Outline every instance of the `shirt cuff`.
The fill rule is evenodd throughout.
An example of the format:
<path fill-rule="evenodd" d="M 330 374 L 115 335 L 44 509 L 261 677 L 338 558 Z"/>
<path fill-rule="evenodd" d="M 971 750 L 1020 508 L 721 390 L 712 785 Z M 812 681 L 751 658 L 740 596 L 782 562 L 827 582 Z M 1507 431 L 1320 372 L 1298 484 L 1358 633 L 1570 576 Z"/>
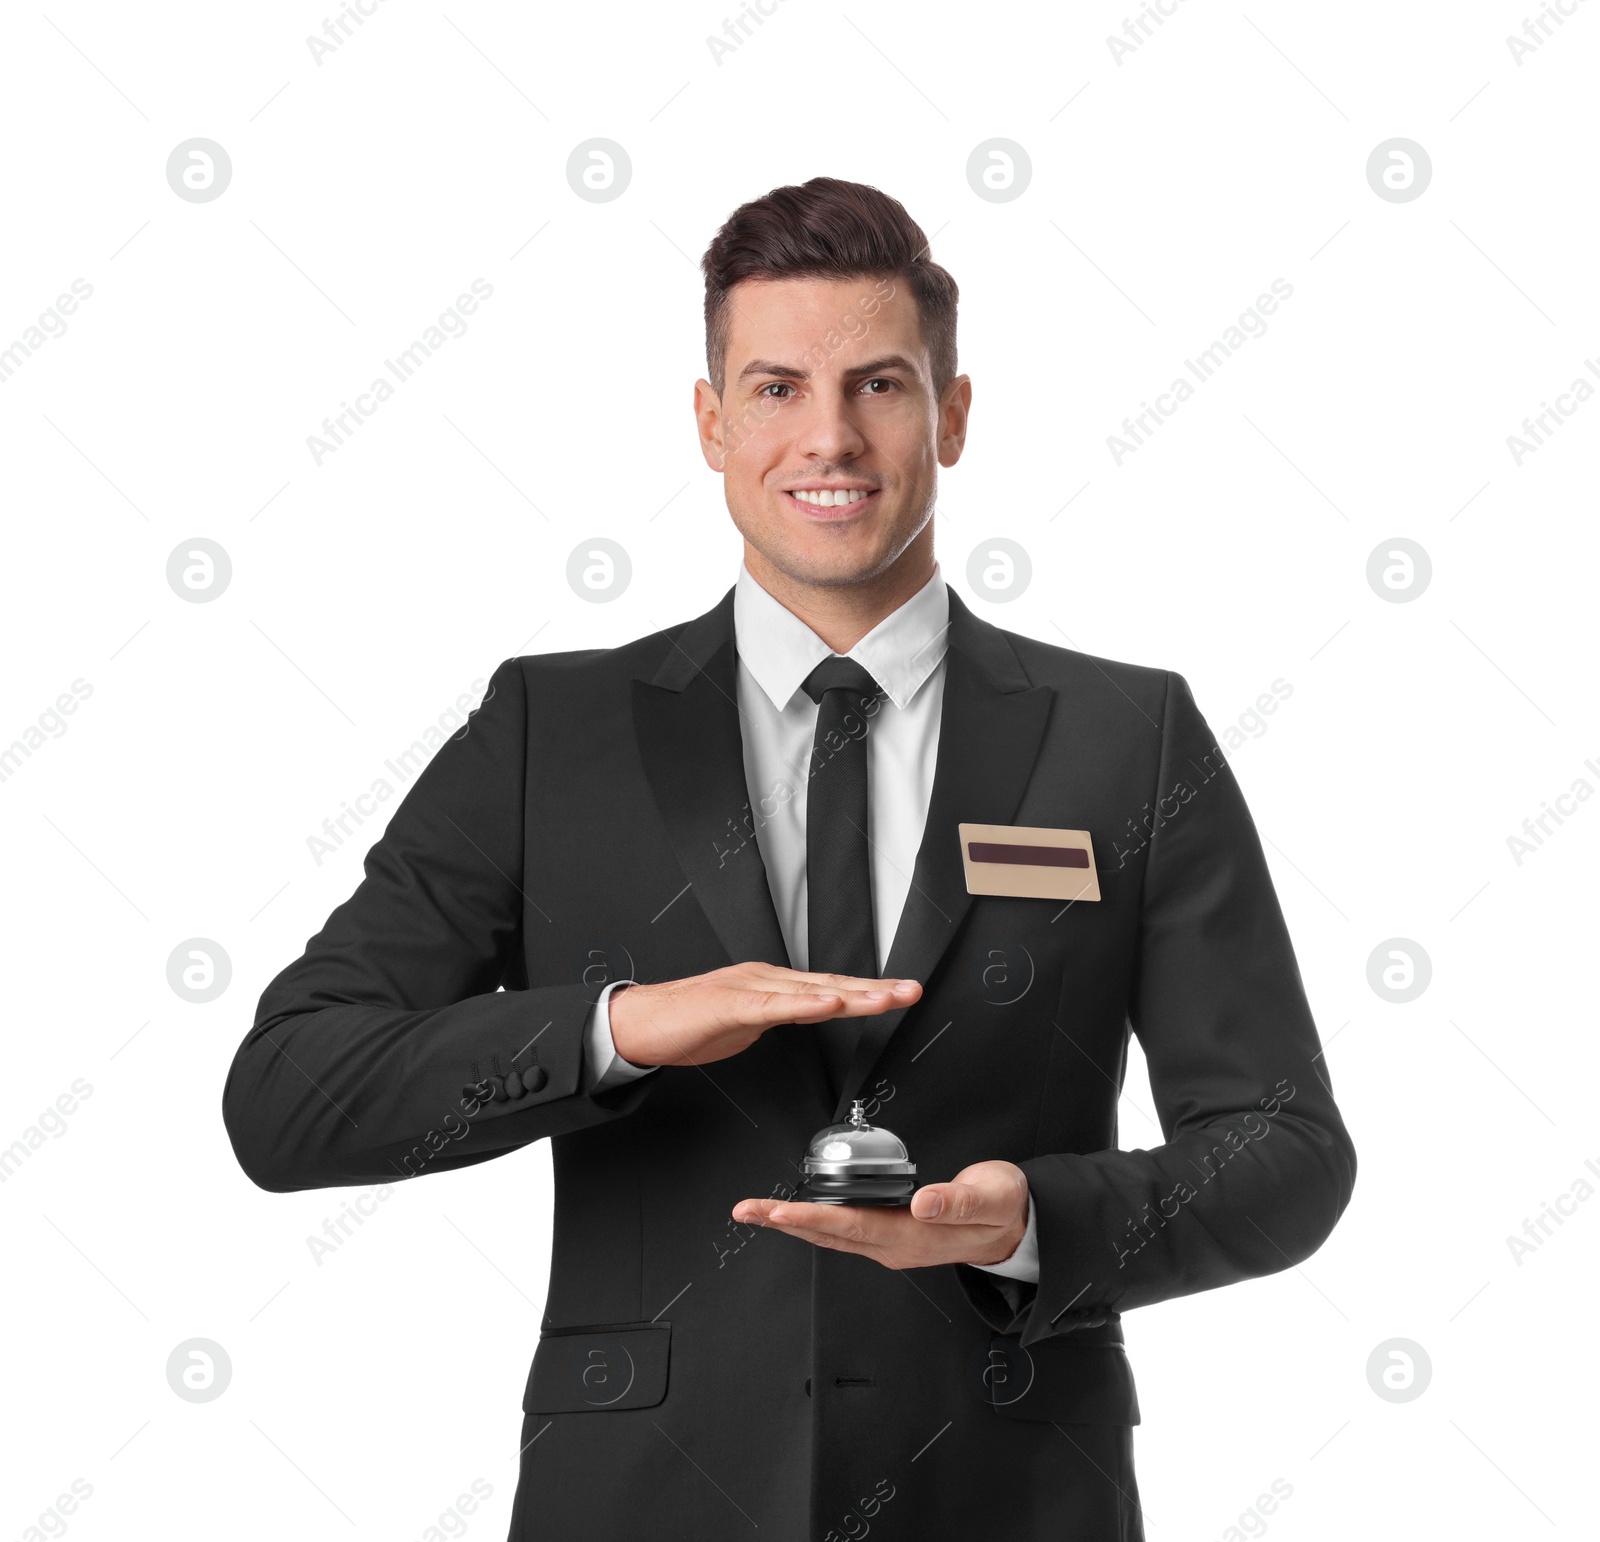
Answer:
<path fill-rule="evenodd" d="M 1040 1272 L 1035 1213 L 1031 1191 L 1028 1200 L 1028 1216 L 1025 1232 L 1013 1254 L 1002 1262 L 991 1265 L 976 1264 L 972 1266 L 991 1273 L 1026 1282 L 1038 1283 Z"/>
<path fill-rule="evenodd" d="M 590 1092 L 599 1091 L 635 1080 L 657 1067 L 634 1065 L 617 1052 L 612 1035 L 609 1017 L 609 997 L 620 987 L 637 983 L 633 981 L 615 981 L 605 987 L 590 1014 L 585 1033 L 586 1060 L 592 1079 Z"/>

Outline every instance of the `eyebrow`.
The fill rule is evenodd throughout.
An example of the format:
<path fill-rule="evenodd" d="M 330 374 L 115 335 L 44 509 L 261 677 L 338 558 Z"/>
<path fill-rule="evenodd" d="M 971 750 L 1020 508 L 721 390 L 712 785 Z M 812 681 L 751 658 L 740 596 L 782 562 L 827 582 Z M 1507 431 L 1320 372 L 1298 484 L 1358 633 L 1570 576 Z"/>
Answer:
<path fill-rule="evenodd" d="M 916 365 L 903 355 L 891 354 L 866 362 L 847 371 L 848 376 L 865 376 L 897 370 L 913 375 L 919 374 Z M 809 378 L 807 372 L 794 366 L 763 360 L 752 360 L 739 372 L 738 379 L 742 380 L 749 376 L 763 374 L 786 380 L 803 381 Z"/>

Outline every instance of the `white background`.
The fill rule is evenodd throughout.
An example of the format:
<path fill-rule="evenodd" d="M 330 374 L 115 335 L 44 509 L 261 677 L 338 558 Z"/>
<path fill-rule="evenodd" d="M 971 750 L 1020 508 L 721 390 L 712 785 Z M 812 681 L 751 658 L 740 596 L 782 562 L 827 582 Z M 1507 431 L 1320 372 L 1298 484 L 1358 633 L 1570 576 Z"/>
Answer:
<path fill-rule="evenodd" d="M 1184 673 L 1219 735 L 1280 678 L 1293 692 L 1232 759 L 1263 836 L 1361 1165 L 1351 1209 L 1303 1268 L 1127 1316 L 1144 1417 L 1135 1446 L 1150 1538 L 1440 1536 L 1591 1535 L 1598 1195 L 1519 1262 L 1506 1241 L 1596 1164 L 1592 879 L 1600 806 L 1586 801 L 1518 864 L 1506 840 L 1600 761 L 1593 683 L 1596 403 L 1583 404 L 1519 466 L 1506 439 L 1598 359 L 1593 173 L 1600 6 L 1584 5 L 1520 64 L 1507 46 L 1525 3 L 1308 6 L 1189 1 L 1117 63 L 1124 2 L 976 8 L 782 0 L 760 30 L 716 63 L 724 4 L 426 7 L 388 0 L 319 65 L 320 5 L 45 6 L 4 16 L 2 349 L 80 278 L 94 294 L 0 384 L 0 490 L 5 546 L 0 746 L 24 735 L 78 679 L 93 691 L 1 784 L 8 997 L 0 1146 L 21 1139 L 80 1077 L 93 1089 L 0 1185 L 6 1254 L 2 1537 L 20 1537 L 76 1478 L 93 1489 L 65 1524 L 86 1537 L 419 1537 L 477 1479 L 494 1490 L 467 1534 L 503 1537 L 515 1481 L 520 1396 L 546 1288 L 550 1170 L 545 1146 L 397 1190 L 320 1266 L 306 1243 L 349 1194 L 257 1192 L 234 1164 L 218 1111 L 223 1078 L 262 988 L 355 885 L 379 818 L 317 864 L 307 839 L 510 654 L 616 644 L 708 608 L 732 582 L 740 548 L 692 437 L 691 385 L 703 369 L 699 254 L 736 203 L 819 173 L 872 182 L 904 201 L 961 285 L 960 362 L 975 382 L 969 451 L 942 483 L 937 536 L 945 575 L 986 617 L 1032 636 Z M 494 295 L 340 450 L 316 464 L 306 440 L 479 277 Z M 1117 465 L 1106 439 L 1280 277 L 1294 294 L 1144 446 Z M 567 185 L 568 152 L 596 135 L 626 147 L 633 179 L 621 198 L 590 204 Z M 167 184 L 168 153 L 196 135 L 226 147 L 233 180 L 214 202 L 185 202 Z M 184 603 L 166 583 L 168 554 L 198 536 L 228 551 L 233 580 L 213 603 Z M 630 553 L 633 582 L 609 605 L 582 600 L 565 581 L 569 553 L 598 536 Z M 187 1403 L 168 1389 L 167 1356 L 192 1337 L 224 1346 L 233 1380 L 215 1402 Z M 1434 170 L 1422 197 L 1396 204 L 1368 186 L 1368 154 L 1396 135 L 1423 145 Z M 179 999 L 165 978 L 171 951 L 198 936 L 226 950 L 232 984 L 207 1005 Z M 1009 203 L 979 198 L 965 175 L 973 147 L 999 136 L 1026 148 L 1032 182 Z M 1368 985 L 1368 956 L 1388 938 L 1412 939 L 1432 960 L 1429 989 L 1397 1005 Z M 1423 1396 L 1395 1404 L 1368 1386 L 1368 1355 L 1394 1337 L 1422 1345 L 1433 1367 Z M 998 536 L 1028 550 L 1032 585 L 1005 605 L 972 589 L 968 556 Z M 1433 581 L 1407 604 L 1368 586 L 1368 554 L 1398 536 L 1426 549 Z M 1137 1060 L 1122 1115 L 1127 1145 L 1159 1141 Z M 1249 1512 L 1275 1478 L 1293 1492 L 1269 1517 Z"/>

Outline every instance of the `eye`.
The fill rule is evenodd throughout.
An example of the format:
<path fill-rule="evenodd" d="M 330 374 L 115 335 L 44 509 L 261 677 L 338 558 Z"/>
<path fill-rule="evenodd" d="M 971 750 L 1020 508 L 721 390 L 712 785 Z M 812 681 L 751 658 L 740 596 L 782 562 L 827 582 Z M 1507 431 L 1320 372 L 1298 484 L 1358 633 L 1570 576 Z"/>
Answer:
<path fill-rule="evenodd" d="M 793 388 L 788 383 L 779 381 L 769 383 L 758 390 L 758 396 L 779 392 L 790 392 Z M 772 394 L 771 399 L 784 399 L 786 398 Z"/>
<path fill-rule="evenodd" d="M 868 394 L 880 395 L 887 394 L 893 390 L 898 389 L 898 383 L 886 377 L 874 377 L 864 382 L 861 389 Z M 876 391 L 868 389 L 877 386 L 886 387 L 884 391 Z"/>

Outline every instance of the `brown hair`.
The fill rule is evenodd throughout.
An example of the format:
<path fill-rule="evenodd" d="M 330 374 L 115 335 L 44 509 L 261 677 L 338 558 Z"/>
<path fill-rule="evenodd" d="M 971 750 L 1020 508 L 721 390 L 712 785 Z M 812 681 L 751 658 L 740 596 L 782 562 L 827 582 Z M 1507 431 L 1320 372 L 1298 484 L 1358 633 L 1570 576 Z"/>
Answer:
<path fill-rule="evenodd" d="M 728 295 L 735 285 L 747 279 L 891 277 L 906 279 L 915 301 L 937 391 L 956 375 L 956 323 L 958 288 L 951 274 L 928 258 L 928 239 L 900 202 L 868 185 L 817 176 L 803 184 L 780 187 L 735 209 L 714 237 L 703 258 L 707 363 L 712 386 L 722 396 L 728 335 Z"/>

